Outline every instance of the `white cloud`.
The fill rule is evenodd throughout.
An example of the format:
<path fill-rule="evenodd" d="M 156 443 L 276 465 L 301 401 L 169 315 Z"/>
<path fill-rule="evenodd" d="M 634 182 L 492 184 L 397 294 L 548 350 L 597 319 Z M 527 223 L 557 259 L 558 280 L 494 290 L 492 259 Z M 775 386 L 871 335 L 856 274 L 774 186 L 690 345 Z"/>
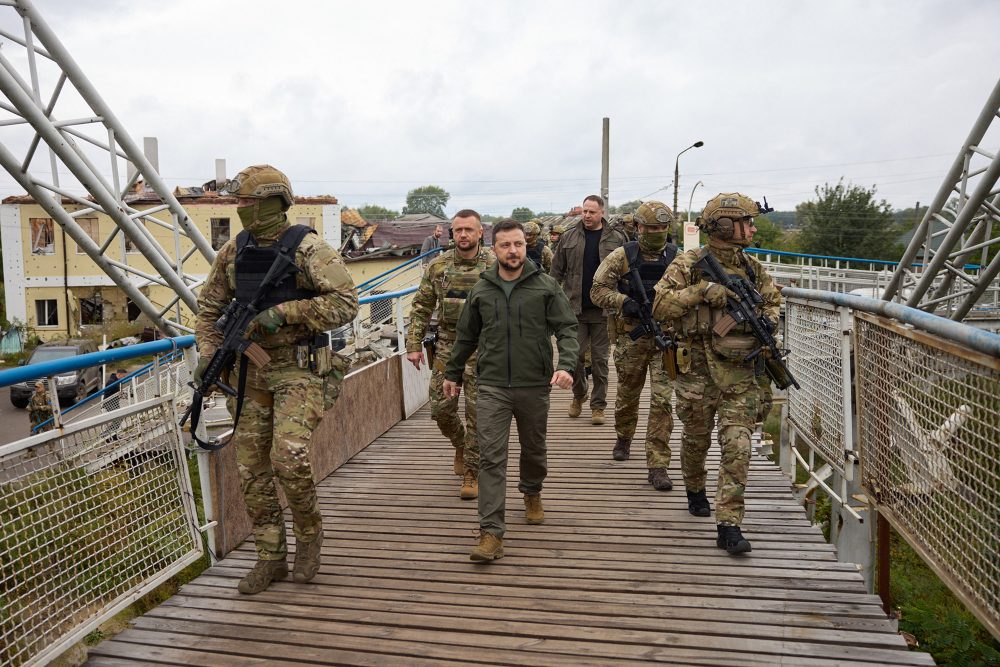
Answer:
<path fill-rule="evenodd" d="M 681 201 L 685 203 L 696 180 L 704 181 L 695 204 L 722 190 L 744 190 L 786 209 L 809 197 L 815 185 L 843 177 L 862 185 L 878 184 L 880 194 L 901 207 L 931 198 L 996 80 L 1000 42 L 976 36 L 1000 18 L 996 2 L 639 2 L 284 2 L 65 2 L 35 0 L 43 15 L 135 139 L 152 134 L 159 138 L 161 171 L 171 184 L 198 184 L 213 177 L 214 158 L 226 157 L 231 173 L 250 163 L 271 162 L 288 172 L 299 194 L 335 194 L 348 206 L 370 201 L 399 208 L 409 188 L 434 182 L 453 192 L 452 206 L 505 214 L 518 205 L 562 211 L 599 188 L 601 117 L 611 117 L 612 202 L 641 197 L 671 183 L 675 153 L 699 138 L 707 145 L 682 157 Z M 0 128 L 0 140 L 13 146 L 25 144 L 12 128 Z M 0 25 L 16 31 L 13 11 L 4 8 Z M 1 193 L 11 194 L 11 178 L 4 178 Z M 655 194 L 670 201 L 670 189 Z"/>

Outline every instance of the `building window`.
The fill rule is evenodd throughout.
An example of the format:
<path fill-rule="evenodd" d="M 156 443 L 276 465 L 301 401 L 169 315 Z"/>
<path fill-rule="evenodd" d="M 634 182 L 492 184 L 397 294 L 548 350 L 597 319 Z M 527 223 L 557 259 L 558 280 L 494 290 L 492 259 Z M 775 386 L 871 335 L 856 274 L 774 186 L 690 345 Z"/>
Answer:
<path fill-rule="evenodd" d="M 219 250 L 226 243 L 230 240 L 230 222 L 229 218 L 210 218 L 211 243 L 214 250 Z"/>
<path fill-rule="evenodd" d="M 31 253 L 37 255 L 50 255 L 54 254 L 54 224 L 52 219 L 48 218 L 31 218 L 29 221 L 31 237 Z"/>
<path fill-rule="evenodd" d="M 296 217 L 296 224 L 305 225 L 315 230 L 315 217 Z"/>
<path fill-rule="evenodd" d="M 57 301 L 54 299 L 35 300 L 37 326 L 41 327 L 58 326 L 59 324 L 58 320 Z"/>
<path fill-rule="evenodd" d="M 135 245 L 129 236 L 121 232 L 125 239 L 125 250 L 127 254 L 140 254 L 141 252 Z M 137 220 L 137 225 L 142 228 L 144 228 L 144 223 Z"/>
<path fill-rule="evenodd" d="M 139 318 L 141 314 L 141 310 L 131 299 L 127 299 L 127 318 L 129 322 L 133 322 Z"/>
<path fill-rule="evenodd" d="M 103 323 L 103 301 L 101 295 L 94 295 L 93 297 L 87 298 L 82 298 L 79 300 L 80 310 L 81 325 L 94 325 Z"/>
<path fill-rule="evenodd" d="M 78 223 L 83 230 L 94 243 L 99 245 L 99 228 L 97 218 L 79 218 Z M 85 254 L 85 252 L 77 243 L 76 252 L 78 254 Z"/>

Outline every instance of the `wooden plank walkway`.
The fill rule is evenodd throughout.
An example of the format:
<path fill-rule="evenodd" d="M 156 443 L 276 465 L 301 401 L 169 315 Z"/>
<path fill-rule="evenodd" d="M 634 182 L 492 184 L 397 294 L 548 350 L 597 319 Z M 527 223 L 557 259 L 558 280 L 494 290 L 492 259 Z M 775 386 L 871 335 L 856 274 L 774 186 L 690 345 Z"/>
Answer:
<path fill-rule="evenodd" d="M 324 481 L 319 492 L 327 529 L 322 572 L 308 585 L 280 581 L 258 596 L 241 596 L 234 587 L 256 558 L 248 542 L 118 636 L 91 649 L 89 665 L 428 665 L 493 665 L 566 666 L 665 664 L 712 665 L 933 665 L 928 654 L 909 652 L 853 566 L 838 563 L 818 528 L 811 526 L 776 466 L 757 456 L 752 463 L 745 528 L 753 553 L 735 558 L 716 548 L 714 520 L 688 514 L 678 463 L 679 423 L 674 433 L 673 492 L 656 492 L 647 484 L 642 445 L 648 394 L 643 401 L 632 461 L 612 462 L 613 425 L 591 426 L 587 407 L 579 420 L 566 417 L 570 392 L 554 391 L 549 423 L 549 474 L 543 494 L 547 522 L 539 527 L 526 525 L 517 484 L 516 435 L 512 437 L 504 559 L 477 565 L 467 559 L 477 531 L 475 502 L 458 499 L 459 480 L 451 472 L 452 449 L 438 433 L 427 408 L 396 426 Z M 713 446 L 709 470 L 718 469 L 718 450 Z"/>

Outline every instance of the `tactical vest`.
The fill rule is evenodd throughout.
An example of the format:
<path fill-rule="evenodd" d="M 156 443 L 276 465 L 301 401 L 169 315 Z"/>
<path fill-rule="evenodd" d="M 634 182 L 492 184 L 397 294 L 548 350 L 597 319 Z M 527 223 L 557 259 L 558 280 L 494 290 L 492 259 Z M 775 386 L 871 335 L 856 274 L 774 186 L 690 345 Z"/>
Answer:
<path fill-rule="evenodd" d="M 445 265 L 440 279 L 439 302 L 439 331 L 454 332 L 463 306 L 473 286 L 479 281 L 481 273 L 487 269 L 488 254 L 484 251 L 479 252 L 475 266 L 465 264 L 460 266 L 456 263 L 459 259 L 453 249 L 450 254 L 443 261 Z"/>
<path fill-rule="evenodd" d="M 680 319 L 679 333 L 682 337 L 703 336 L 713 336 L 712 329 L 726 314 L 724 308 L 713 308 L 705 303 L 699 303 Z M 740 347 L 753 344 L 750 335 L 749 324 L 735 326 L 726 337 L 733 346 Z M 729 275 L 734 278 L 745 278 L 752 284 L 756 286 L 756 273 L 749 261 L 744 258 L 739 269 L 733 272 L 732 267 L 723 265 Z M 693 269 L 691 275 L 691 284 L 693 285 L 706 278 L 699 270 Z M 709 252 L 706 248 L 702 252 Z"/>
<path fill-rule="evenodd" d="M 284 232 L 278 242 L 266 247 L 259 247 L 255 238 L 246 230 L 240 232 L 236 237 L 235 278 L 235 295 L 238 302 L 246 304 L 252 300 L 268 272 L 280 254 L 284 254 L 294 263 L 296 250 L 306 235 L 316 231 L 305 225 L 292 225 Z M 261 311 L 287 301 L 312 298 L 318 295 L 316 291 L 297 287 L 295 276 L 301 269 L 289 269 L 278 284 L 271 288 L 263 297 L 257 309 Z"/>
<path fill-rule="evenodd" d="M 543 240 L 539 239 L 534 246 L 529 248 L 526 253 L 528 258 L 532 261 L 539 270 L 544 270 L 542 264 L 542 254 L 545 244 Z"/>
<path fill-rule="evenodd" d="M 652 303 L 655 297 L 654 289 L 657 284 L 676 255 L 678 250 L 677 246 L 671 243 L 667 243 L 662 252 L 655 260 L 646 260 L 643 256 L 638 241 L 630 241 L 623 245 L 628 265 L 626 270 L 630 272 L 634 267 L 638 269 L 643 288 L 650 303 Z M 617 288 L 619 292 L 640 303 L 643 301 L 642 296 L 626 274 L 619 280 Z"/>

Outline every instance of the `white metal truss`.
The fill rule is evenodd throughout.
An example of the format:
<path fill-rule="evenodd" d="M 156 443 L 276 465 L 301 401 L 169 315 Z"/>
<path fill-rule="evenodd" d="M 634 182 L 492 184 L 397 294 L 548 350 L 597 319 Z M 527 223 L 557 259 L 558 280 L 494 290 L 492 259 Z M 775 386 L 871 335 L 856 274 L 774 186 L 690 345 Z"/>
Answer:
<path fill-rule="evenodd" d="M 959 321 L 964 320 L 1000 272 L 1000 212 L 1000 190 L 996 187 L 1000 173 L 1000 81 L 998 81 L 915 233 L 883 295 L 886 300 L 906 301 L 907 305 L 943 315 Z M 979 263 L 979 269 L 971 270 L 965 267 L 971 263 Z M 998 145 L 984 146 L 987 141 Z"/>
<path fill-rule="evenodd" d="M 201 282 L 184 272 L 184 261 L 199 252 L 211 262 L 216 254 L 148 159 L 41 16 L 31 0 L 0 0 L 0 12 L 16 12 L 20 32 L 7 30 L 11 16 L 5 16 L 0 32 L 4 47 L 0 52 L 0 164 L 163 333 L 174 335 L 191 329 L 180 324 L 181 303 L 197 312 L 195 290 Z M 107 215 L 116 226 L 107 237 L 96 243 L 78 222 L 78 218 L 98 212 Z M 163 203 L 141 211 L 133 207 L 125 197 L 140 179 Z M 167 304 L 154 304 L 139 288 L 151 284 L 166 286 L 176 294 Z M 155 274 L 129 265 L 125 250 L 126 238 L 151 265 Z M 171 229 L 174 247 L 168 252 L 144 225 L 149 224 Z M 112 258 L 106 252 L 117 239 L 121 249 L 121 261 Z M 172 223 L 167 223 L 154 215 L 168 210 Z M 47 165 L 38 148 L 43 142 L 48 149 Z M 190 248 L 182 251 L 182 239 L 190 240 Z M 67 175 L 72 184 L 60 183 L 60 175 Z M 102 171 L 98 164 L 110 165 Z M 63 111 L 66 119 L 58 120 Z"/>

